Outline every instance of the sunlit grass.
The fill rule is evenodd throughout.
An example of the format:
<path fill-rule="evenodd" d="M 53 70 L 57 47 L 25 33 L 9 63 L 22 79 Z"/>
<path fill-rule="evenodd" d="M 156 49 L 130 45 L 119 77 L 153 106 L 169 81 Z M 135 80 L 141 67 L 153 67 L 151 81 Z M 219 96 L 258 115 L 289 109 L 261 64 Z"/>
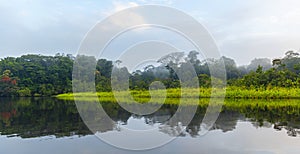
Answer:
<path fill-rule="evenodd" d="M 141 103 L 145 103 L 152 104 L 162 103 L 166 105 L 196 105 L 202 107 L 206 107 L 209 105 L 221 105 L 223 106 L 223 110 L 228 109 L 240 111 L 246 111 L 244 112 L 255 110 L 260 111 L 277 111 L 279 110 L 285 112 L 296 114 L 300 114 L 300 99 L 232 99 L 228 98 L 223 100 L 218 98 L 201 98 L 203 99 L 195 98 L 165 98 L 167 99 L 159 98 L 164 100 L 149 102 L 149 98 L 137 98 L 136 101 Z M 116 99 L 113 97 L 76 97 L 76 100 L 82 102 L 90 102 L 111 103 L 117 103 Z M 124 103 L 132 104 L 136 103 L 124 97 L 117 102 Z M 70 97 L 66 97 L 64 98 L 59 98 L 61 99 L 74 100 L 74 98 L 70 99 Z M 215 109 L 220 109 L 219 107 Z"/>
<path fill-rule="evenodd" d="M 279 110 L 285 110 L 289 112 L 298 113 L 300 112 L 300 89 L 292 88 L 274 88 L 266 90 L 250 90 L 242 89 L 238 87 L 227 87 L 226 92 L 226 99 L 224 100 L 220 97 L 224 93 L 217 89 L 206 88 L 196 89 L 183 89 L 183 96 L 180 89 L 167 89 L 167 97 L 165 98 L 161 95 L 162 91 L 158 90 L 154 91 L 151 91 L 152 95 L 155 98 L 150 99 L 150 95 L 149 91 L 131 91 L 131 95 L 123 91 L 114 92 L 116 93 L 118 101 L 114 98 L 114 93 L 110 92 L 86 93 L 64 94 L 56 96 L 60 99 L 69 100 L 74 100 L 74 96 L 78 101 L 95 102 L 110 102 L 114 103 L 119 102 L 124 103 L 135 103 L 128 96 L 133 97 L 136 102 L 143 103 L 161 103 L 175 105 L 197 105 L 201 106 L 216 105 L 223 105 L 223 109 L 226 108 L 240 110 L 258 110 L 262 111 Z M 210 97 L 211 93 L 212 92 L 214 97 Z"/>
<path fill-rule="evenodd" d="M 155 90 L 151 91 L 151 96 L 149 91 L 140 91 L 134 90 L 130 91 L 130 95 L 125 91 L 105 92 L 90 93 L 92 92 L 61 94 L 55 97 L 62 99 L 71 100 L 75 98 L 73 97 L 79 98 L 84 97 L 90 99 L 99 97 L 100 100 L 107 100 L 114 101 L 115 97 L 113 96 L 118 96 L 118 98 L 127 98 L 131 95 L 135 100 L 141 99 L 149 101 L 151 97 L 154 98 L 221 98 L 225 96 L 225 98 L 230 98 L 253 99 L 296 99 L 300 98 L 300 88 L 279 88 L 265 89 L 267 90 L 261 89 L 243 89 L 239 87 L 228 87 L 225 89 L 215 89 L 210 88 L 190 89 L 167 89 L 166 97 L 163 90 Z M 226 95 L 224 93 L 226 89 Z"/>

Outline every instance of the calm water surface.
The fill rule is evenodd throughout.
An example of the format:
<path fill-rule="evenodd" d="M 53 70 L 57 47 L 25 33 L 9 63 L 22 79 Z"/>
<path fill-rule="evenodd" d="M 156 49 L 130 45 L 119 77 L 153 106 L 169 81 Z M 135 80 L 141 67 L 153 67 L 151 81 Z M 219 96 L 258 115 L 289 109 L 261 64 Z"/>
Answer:
<path fill-rule="evenodd" d="M 101 153 L 105 154 L 122 153 L 145 153 L 149 154 L 164 153 L 220 153 L 224 154 L 241 153 L 300 153 L 300 109 L 293 107 L 280 107 L 271 109 L 247 107 L 239 108 L 224 108 L 213 128 L 205 136 L 199 136 L 200 124 L 207 108 L 199 107 L 194 118 L 187 128 L 178 138 L 166 145 L 152 150 L 142 151 L 131 151 L 119 149 L 105 143 L 93 135 L 82 121 L 76 107 L 75 103 L 71 101 L 62 101 L 51 98 L 19 99 L 6 99 L 2 98 L 0 101 L 0 152 L 4 154 L 68 154 L 97 154 Z M 118 125 L 107 125 L 99 130 L 99 133 L 109 133 L 113 136 L 115 132 L 121 133 L 117 126 L 120 125 L 134 129 L 140 129 L 151 128 L 157 125 L 162 125 L 163 130 L 158 130 L 162 133 L 172 136 L 176 133 L 176 125 L 165 125 L 165 122 L 177 111 L 177 106 L 173 105 L 165 105 L 158 111 L 150 115 L 144 116 L 133 115 L 121 108 L 118 104 L 108 102 L 101 104 L 107 113 L 113 120 L 118 122 Z M 127 141 L 139 143 L 145 141 Z"/>

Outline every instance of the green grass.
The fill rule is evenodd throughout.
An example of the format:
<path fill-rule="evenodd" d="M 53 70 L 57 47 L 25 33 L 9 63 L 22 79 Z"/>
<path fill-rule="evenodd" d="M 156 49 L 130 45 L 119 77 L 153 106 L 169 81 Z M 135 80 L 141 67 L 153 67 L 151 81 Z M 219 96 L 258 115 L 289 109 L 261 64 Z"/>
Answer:
<path fill-rule="evenodd" d="M 224 100 L 216 98 L 217 99 L 211 99 L 205 98 L 201 99 L 191 98 L 168 98 L 164 100 L 151 102 L 152 101 L 148 102 L 147 101 L 149 100 L 145 98 L 139 98 L 138 101 L 143 103 L 146 102 L 147 104 L 151 104 L 164 103 L 164 105 L 189 105 L 187 106 L 195 105 L 201 107 L 207 107 L 209 104 L 213 106 L 214 105 L 222 105 L 223 110 L 227 109 L 246 112 L 253 111 L 260 112 L 271 111 L 277 113 L 274 111 L 279 111 L 286 112 L 290 114 L 299 114 L 300 116 L 300 99 L 226 99 Z M 113 103 L 117 103 L 117 101 L 113 98 L 103 97 L 98 99 L 97 97 L 91 97 L 93 98 L 85 97 L 80 97 L 77 101 L 88 102 Z M 125 98 L 120 100 L 121 104 L 122 103 L 134 104 L 135 103 Z M 222 109 L 220 108 L 214 108 L 217 109 Z"/>
<path fill-rule="evenodd" d="M 160 99 L 158 98 L 222 98 L 224 95 L 225 90 L 219 89 L 206 88 L 194 89 L 189 89 L 174 89 L 167 89 L 166 96 L 164 94 L 164 90 L 159 90 L 151 91 L 151 96 L 149 91 L 135 91 L 137 90 L 129 91 L 135 100 L 143 99 L 144 100 L 150 100 L 150 97 Z M 254 89 L 243 89 L 239 87 L 226 87 L 226 93 L 225 97 L 228 98 L 251 99 L 300 99 L 300 88 L 274 88 L 265 90 L 261 89 L 260 90 Z M 124 91 L 118 91 L 113 93 L 111 92 L 103 92 L 93 93 L 89 92 L 81 93 L 74 93 L 62 94 L 55 96 L 60 99 L 73 100 L 75 95 L 76 98 L 85 98 L 92 99 L 92 98 L 96 99 L 98 95 L 100 100 L 108 100 L 113 101 L 115 94 L 119 98 L 128 98 L 128 93 Z"/>
<path fill-rule="evenodd" d="M 160 103 L 167 105 L 198 105 L 202 107 L 207 107 L 211 102 L 211 105 L 223 105 L 223 109 L 231 109 L 239 111 L 243 110 L 245 112 L 252 111 L 254 110 L 258 112 L 271 111 L 279 111 L 291 113 L 296 114 L 300 114 L 300 101 L 299 97 L 300 93 L 300 89 L 277 88 L 271 89 L 265 91 L 261 90 L 243 90 L 239 88 L 235 87 L 228 87 L 226 93 L 226 100 L 216 97 L 221 95 L 220 91 L 213 89 L 200 89 L 200 92 L 196 89 L 184 89 L 185 97 L 180 97 L 180 89 L 167 89 L 167 98 L 162 97 L 162 91 L 153 91 L 151 92 L 154 97 L 150 99 L 149 91 L 130 91 L 135 101 L 141 103 L 155 104 Z M 87 93 L 64 94 L 58 95 L 58 99 L 69 100 L 74 100 L 74 95 L 77 101 L 91 102 L 112 103 L 120 102 L 123 103 L 134 103 L 131 98 L 129 98 L 127 93 L 121 91 L 115 93 L 119 96 L 115 98 L 113 93 L 111 92 Z M 214 98 L 209 98 L 211 91 L 216 93 Z M 199 96 L 203 98 L 199 99 Z"/>

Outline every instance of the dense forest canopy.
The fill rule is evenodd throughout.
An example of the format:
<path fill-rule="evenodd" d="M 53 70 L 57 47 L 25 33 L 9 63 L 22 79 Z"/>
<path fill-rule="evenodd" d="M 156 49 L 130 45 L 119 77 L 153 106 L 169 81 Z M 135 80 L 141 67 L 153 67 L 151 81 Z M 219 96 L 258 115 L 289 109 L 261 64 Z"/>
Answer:
<path fill-rule="evenodd" d="M 142 70 L 137 70 L 131 73 L 124 67 L 117 67 L 122 61 L 113 61 L 102 59 L 98 60 L 94 57 L 79 55 L 75 57 L 71 55 L 57 54 L 54 56 L 32 55 L 25 55 L 16 58 L 12 57 L 7 57 L 0 60 L 0 96 L 48 96 L 72 92 L 72 77 L 73 66 L 75 59 L 85 61 L 88 66 L 91 62 L 95 62 L 96 66 L 94 74 L 85 77 L 87 82 L 92 81 L 95 76 L 96 91 L 111 91 L 111 83 L 118 80 L 111 77 L 113 69 L 123 75 L 129 77 L 129 88 L 137 90 L 145 90 L 149 89 L 150 84 L 156 81 L 160 81 L 164 84 L 166 88 L 180 88 L 181 84 L 174 70 L 179 69 L 183 69 L 188 62 L 194 67 L 199 85 L 206 88 L 211 86 L 211 77 L 208 66 L 218 69 L 221 63 L 224 61 L 226 72 L 228 86 L 237 86 L 245 88 L 259 88 L 286 87 L 291 88 L 300 87 L 300 57 L 298 52 L 290 51 L 286 52 L 284 58 L 270 60 L 266 58 L 253 59 L 248 66 L 237 66 L 234 60 L 224 56 L 219 59 L 208 59 L 200 61 L 196 55 L 200 54 L 196 51 L 190 51 L 187 56 L 180 52 L 165 56 L 158 60 L 162 65 L 156 66 L 151 65 L 147 66 Z M 73 81 L 75 83 L 84 90 L 86 90 L 93 87 L 85 87 L 85 84 L 79 81 Z M 82 74 L 87 74 L 85 67 L 84 66 L 76 69 Z M 218 76 L 213 76 L 214 79 L 218 79 Z M 177 60 L 182 57 L 184 61 Z M 220 83 L 225 81 L 219 80 Z"/>

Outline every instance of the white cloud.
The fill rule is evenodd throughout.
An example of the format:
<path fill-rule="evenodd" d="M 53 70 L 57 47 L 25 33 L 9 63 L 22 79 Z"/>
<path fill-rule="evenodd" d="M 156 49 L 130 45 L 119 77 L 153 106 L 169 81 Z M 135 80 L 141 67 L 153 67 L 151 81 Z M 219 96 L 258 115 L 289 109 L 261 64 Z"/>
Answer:
<path fill-rule="evenodd" d="M 106 16 L 110 15 L 119 11 L 123 10 L 127 8 L 139 6 L 140 5 L 134 2 L 125 2 L 117 1 L 113 1 L 113 8 L 110 8 L 110 9 L 103 12 L 103 15 Z"/>
<path fill-rule="evenodd" d="M 171 5 L 175 2 L 172 0 L 137 0 L 137 2 L 145 4 L 160 4 Z"/>
<path fill-rule="evenodd" d="M 117 29 L 122 29 L 130 27 L 133 25 L 138 25 L 145 24 L 146 22 L 143 16 L 141 16 L 138 12 L 132 11 L 126 11 L 122 13 L 116 13 L 118 12 L 128 8 L 133 7 L 139 6 L 140 5 L 134 2 L 129 2 L 125 3 L 125 2 L 114 1 L 113 4 L 113 8 L 112 8 L 109 10 L 103 12 L 103 15 L 105 15 L 105 17 L 109 17 L 107 19 L 109 23 L 105 24 L 107 25 L 102 27 L 101 28 L 108 33 L 113 32 Z M 114 15 L 112 16 L 109 15 Z"/>
<path fill-rule="evenodd" d="M 110 15 L 117 12 L 127 8 L 134 7 L 141 5 L 148 4 L 155 4 L 172 5 L 174 3 L 173 0 L 136 0 L 135 2 L 131 1 L 127 2 L 121 1 L 114 1 L 112 2 L 113 6 L 113 7 L 103 12 L 103 15 L 106 16 Z"/>
<path fill-rule="evenodd" d="M 209 11 L 218 9 L 210 7 L 210 10 L 206 10 L 207 14 L 203 14 L 201 20 L 205 21 L 205 25 L 207 25 L 208 30 L 212 33 L 215 38 L 217 43 L 219 46 L 222 53 L 226 56 L 232 57 L 240 64 L 245 64 L 256 57 L 266 57 L 273 58 L 282 56 L 287 49 L 296 49 L 300 48 L 299 44 L 300 28 L 300 9 L 299 11 L 300 1 L 286 0 L 288 1 L 254 1 L 250 2 L 243 2 L 243 4 L 239 4 L 237 8 L 224 7 L 223 10 L 215 11 Z"/>
<path fill-rule="evenodd" d="M 40 51 L 55 52 L 63 50 L 76 50 L 80 41 L 86 32 L 95 24 L 100 20 L 121 10 L 131 7 L 147 4 L 170 5 L 174 7 L 187 12 L 205 25 L 215 38 L 220 47 L 222 54 L 237 59 L 238 63 L 244 64 L 256 57 L 280 57 L 287 49 L 292 48 L 296 49 L 300 48 L 299 42 L 300 38 L 300 12 L 299 8 L 300 4 L 300 0 L 268 0 L 238 1 L 232 0 L 215 2 L 202 0 L 198 1 L 154 0 L 127 0 L 79 1 L 71 4 L 63 1 L 48 1 L 16 0 L 8 1 L 0 0 L 0 33 L 1 51 L 8 51 L 5 54 L 21 53 L 27 51 Z M 125 21 L 116 19 L 110 22 L 115 26 L 125 26 L 123 25 L 130 22 L 139 23 L 145 23 L 145 19 L 136 12 L 133 12 Z M 143 32 L 146 28 L 136 29 L 136 32 Z"/>

